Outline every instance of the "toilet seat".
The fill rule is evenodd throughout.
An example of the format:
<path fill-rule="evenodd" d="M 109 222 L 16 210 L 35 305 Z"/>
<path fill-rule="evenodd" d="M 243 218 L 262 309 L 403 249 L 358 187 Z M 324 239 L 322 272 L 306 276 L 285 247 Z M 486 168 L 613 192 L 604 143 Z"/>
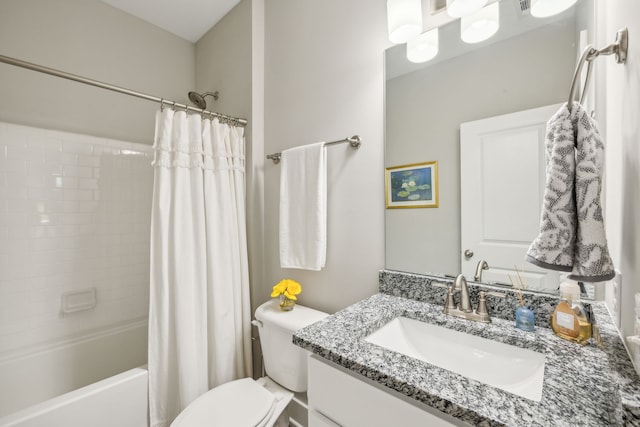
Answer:
<path fill-rule="evenodd" d="M 230 382 L 214 388 L 196 399 L 183 411 L 179 415 L 170 426 L 172 427 L 238 426 L 247 427 L 261 427 L 266 426 L 273 414 L 276 404 L 276 397 L 270 392 L 251 378 L 246 378 Z"/>

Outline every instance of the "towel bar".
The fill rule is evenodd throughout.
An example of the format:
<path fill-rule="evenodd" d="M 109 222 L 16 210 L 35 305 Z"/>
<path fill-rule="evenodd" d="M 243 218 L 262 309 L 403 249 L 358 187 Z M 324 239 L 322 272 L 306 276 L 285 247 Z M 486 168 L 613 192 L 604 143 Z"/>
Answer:
<path fill-rule="evenodd" d="M 324 145 L 327 146 L 349 142 L 351 147 L 355 149 L 359 148 L 361 144 L 361 139 L 359 135 L 354 135 L 354 136 L 339 140 L 325 143 Z M 278 164 L 281 159 L 281 152 L 270 154 L 265 158 L 273 160 L 274 164 Z"/>

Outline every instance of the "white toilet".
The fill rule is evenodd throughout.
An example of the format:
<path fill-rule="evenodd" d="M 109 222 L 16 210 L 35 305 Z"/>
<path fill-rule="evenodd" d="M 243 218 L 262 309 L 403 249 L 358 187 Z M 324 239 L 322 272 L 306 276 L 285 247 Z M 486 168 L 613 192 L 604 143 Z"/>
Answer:
<path fill-rule="evenodd" d="M 280 310 L 277 300 L 271 300 L 258 307 L 255 313 L 256 320 L 251 322 L 258 327 L 267 377 L 263 377 L 256 381 L 251 378 L 237 380 L 218 386 L 199 397 L 180 413 L 170 427 L 195 427 L 214 426 L 257 427 L 288 426 L 288 417 L 283 412 L 293 397 L 293 392 L 302 392 L 307 390 L 307 362 L 308 352 L 292 344 L 292 336 L 295 331 L 325 318 L 328 314 L 306 307 L 298 305 L 291 311 L 287 312 Z"/>

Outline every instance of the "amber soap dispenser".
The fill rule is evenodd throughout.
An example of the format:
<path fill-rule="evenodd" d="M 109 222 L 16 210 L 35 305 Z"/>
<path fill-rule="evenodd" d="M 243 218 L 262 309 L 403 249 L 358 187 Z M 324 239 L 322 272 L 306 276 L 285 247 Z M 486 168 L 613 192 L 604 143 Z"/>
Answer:
<path fill-rule="evenodd" d="M 579 301 L 579 295 L 580 291 L 577 283 L 571 281 L 567 281 L 560 284 L 560 292 L 562 300 L 557 306 L 552 315 L 551 320 L 551 325 L 552 329 L 559 337 L 585 345 L 592 334 L 592 328 L 583 305 Z"/>

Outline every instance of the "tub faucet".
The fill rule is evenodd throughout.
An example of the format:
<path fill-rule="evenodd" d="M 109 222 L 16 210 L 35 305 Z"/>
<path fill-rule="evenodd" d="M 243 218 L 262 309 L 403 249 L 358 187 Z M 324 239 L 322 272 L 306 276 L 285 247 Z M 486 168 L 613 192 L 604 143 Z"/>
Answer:
<path fill-rule="evenodd" d="M 474 281 L 477 282 L 481 282 L 483 269 L 484 270 L 488 270 L 490 268 L 489 267 L 488 263 L 484 260 L 480 260 L 477 265 L 474 277 Z"/>

